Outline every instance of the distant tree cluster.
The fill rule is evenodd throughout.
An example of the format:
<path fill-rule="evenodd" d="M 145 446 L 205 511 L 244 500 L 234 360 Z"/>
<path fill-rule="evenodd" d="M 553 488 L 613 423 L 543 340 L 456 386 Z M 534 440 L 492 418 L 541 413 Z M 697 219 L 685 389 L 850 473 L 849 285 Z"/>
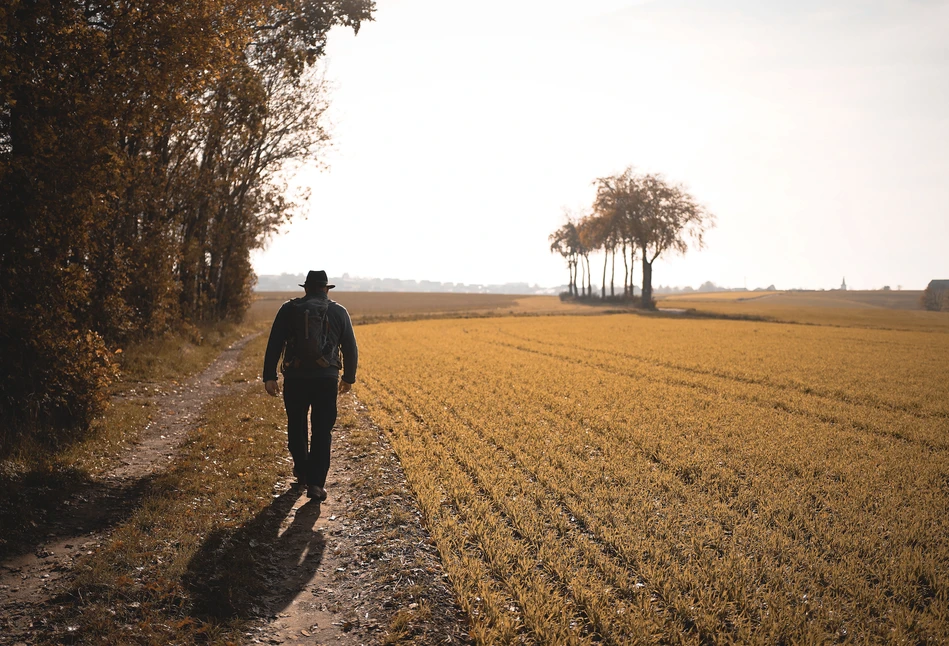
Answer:
<path fill-rule="evenodd" d="M 112 374 L 109 349 L 131 338 L 160 334 L 182 325 L 240 317 L 248 304 L 253 278 L 249 252 L 292 215 L 294 204 L 285 195 L 279 172 L 288 163 L 312 158 L 327 138 L 320 121 L 327 100 L 311 68 L 324 51 L 328 30 L 336 24 L 358 29 L 374 9 L 372 0 L 12 0 L 0 6 L 0 317 L 0 352 L 4 364 L 0 400 L 0 441 L 31 429 L 82 429 L 101 408 L 104 387 Z"/>
<path fill-rule="evenodd" d="M 931 280 L 921 295 L 921 303 L 924 309 L 932 311 L 944 311 L 949 312 L 949 280 Z"/>
<path fill-rule="evenodd" d="M 648 308 L 654 307 L 652 296 L 653 262 L 666 251 L 685 253 L 690 243 L 701 249 L 705 232 L 714 225 L 714 216 L 680 185 L 670 183 L 662 175 L 637 173 L 630 167 L 620 173 L 596 179 L 596 197 L 587 214 L 577 218 L 568 216 L 567 222 L 550 235 L 551 251 L 565 257 L 569 272 L 568 288 L 570 297 L 593 297 L 590 261 L 590 253 L 603 252 L 603 264 L 600 298 L 607 299 L 606 276 L 610 269 L 609 297 L 617 297 L 615 286 L 616 256 L 619 251 L 623 266 L 622 298 L 633 299 L 633 275 L 636 259 L 640 260 L 642 268 L 641 305 Z"/>

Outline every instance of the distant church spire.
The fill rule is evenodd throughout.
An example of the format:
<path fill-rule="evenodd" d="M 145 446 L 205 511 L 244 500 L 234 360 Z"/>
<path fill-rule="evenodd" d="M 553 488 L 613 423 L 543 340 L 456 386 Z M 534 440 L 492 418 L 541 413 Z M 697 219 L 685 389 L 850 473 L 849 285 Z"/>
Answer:
<path fill-rule="evenodd" d="M 842 291 L 846 291 L 848 289 L 847 286 L 845 277 L 844 277 L 840 288 Z"/>

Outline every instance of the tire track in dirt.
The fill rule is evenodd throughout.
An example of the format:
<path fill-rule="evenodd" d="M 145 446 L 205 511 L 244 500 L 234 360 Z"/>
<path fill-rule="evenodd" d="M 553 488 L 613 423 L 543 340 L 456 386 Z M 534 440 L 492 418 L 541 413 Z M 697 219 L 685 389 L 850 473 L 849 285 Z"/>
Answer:
<path fill-rule="evenodd" d="M 35 624 L 43 621 L 44 607 L 62 588 L 76 560 L 83 555 L 92 554 L 107 536 L 110 529 L 127 517 L 137 506 L 150 479 L 167 466 L 196 423 L 201 410 L 210 399 L 238 388 L 246 388 L 247 384 L 221 385 L 218 380 L 236 366 L 243 347 L 260 333 L 245 336 L 226 349 L 208 368 L 185 382 L 154 396 L 151 401 L 158 411 L 147 425 L 138 441 L 120 456 L 118 465 L 104 475 L 69 492 L 64 492 L 61 502 L 51 509 L 36 533 L 44 537 L 39 544 L 14 550 L 0 565 L 0 644 L 25 644 L 31 642 Z"/>

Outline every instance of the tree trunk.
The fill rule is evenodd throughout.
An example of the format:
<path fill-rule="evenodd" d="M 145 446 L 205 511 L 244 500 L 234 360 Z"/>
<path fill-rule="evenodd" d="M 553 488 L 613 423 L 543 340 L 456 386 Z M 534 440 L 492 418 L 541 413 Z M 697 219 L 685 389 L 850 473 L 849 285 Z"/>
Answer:
<path fill-rule="evenodd" d="M 624 268 L 624 275 L 623 292 L 624 298 L 630 297 L 631 293 L 629 277 L 629 269 L 627 261 L 626 244 L 625 239 L 622 245 L 622 253 Z"/>
<path fill-rule="evenodd" d="M 602 277 L 601 292 L 601 299 L 605 301 L 606 295 L 606 277 L 608 261 L 609 260 L 608 253 L 605 252 L 604 257 L 604 264 Z"/>
<path fill-rule="evenodd" d="M 578 277 L 580 282 L 578 292 L 578 296 L 581 297 L 584 295 L 585 287 L 585 282 L 583 274 L 584 269 L 581 256 L 578 260 Z"/>
<path fill-rule="evenodd" d="M 610 294 L 611 298 L 615 297 L 615 250 L 616 252 L 615 245 L 611 251 L 611 265 Z"/>
<path fill-rule="evenodd" d="M 593 273 L 590 269 L 590 257 L 588 253 L 586 257 L 587 265 L 587 296 L 593 296 Z"/>
<path fill-rule="evenodd" d="M 643 277 L 641 303 L 641 307 L 645 309 L 656 309 L 652 300 L 652 262 L 648 261 L 646 254 L 644 250 L 642 261 Z"/>
<path fill-rule="evenodd" d="M 585 268 L 583 262 L 582 256 L 578 258 L 578 270 L 579 286 L 578 291 L 581 298 L 585 295 Z"/>
<path fill-rule="evenodd" d="M 634 276 L 635 262 L 635 246 L 630 245 L 630 250 L 629 280 L 630 299 L 635 298 Z"/>

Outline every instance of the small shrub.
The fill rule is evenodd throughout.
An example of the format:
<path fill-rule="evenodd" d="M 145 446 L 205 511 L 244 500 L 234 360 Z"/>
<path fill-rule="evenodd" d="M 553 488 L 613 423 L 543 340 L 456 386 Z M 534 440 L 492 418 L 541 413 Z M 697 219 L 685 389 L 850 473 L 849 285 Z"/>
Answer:
<path fill-rule="evenodd" d="M 101 337 L 93 331 L 63 330 L 53 326 L 37 326 L 28 334 L 21 334 L 16 330 L 4 329 L 1 344 L 5 370 L 0 379 L 2 395 L 0 399 L 0 455 L 7 454 L 27 434 L 32 440 L 51 447 L 62 447 L 80 438 L 95 417 L 103 412 L 108 400 L 107 388 L 116 375 L 116 367 Z"/>

